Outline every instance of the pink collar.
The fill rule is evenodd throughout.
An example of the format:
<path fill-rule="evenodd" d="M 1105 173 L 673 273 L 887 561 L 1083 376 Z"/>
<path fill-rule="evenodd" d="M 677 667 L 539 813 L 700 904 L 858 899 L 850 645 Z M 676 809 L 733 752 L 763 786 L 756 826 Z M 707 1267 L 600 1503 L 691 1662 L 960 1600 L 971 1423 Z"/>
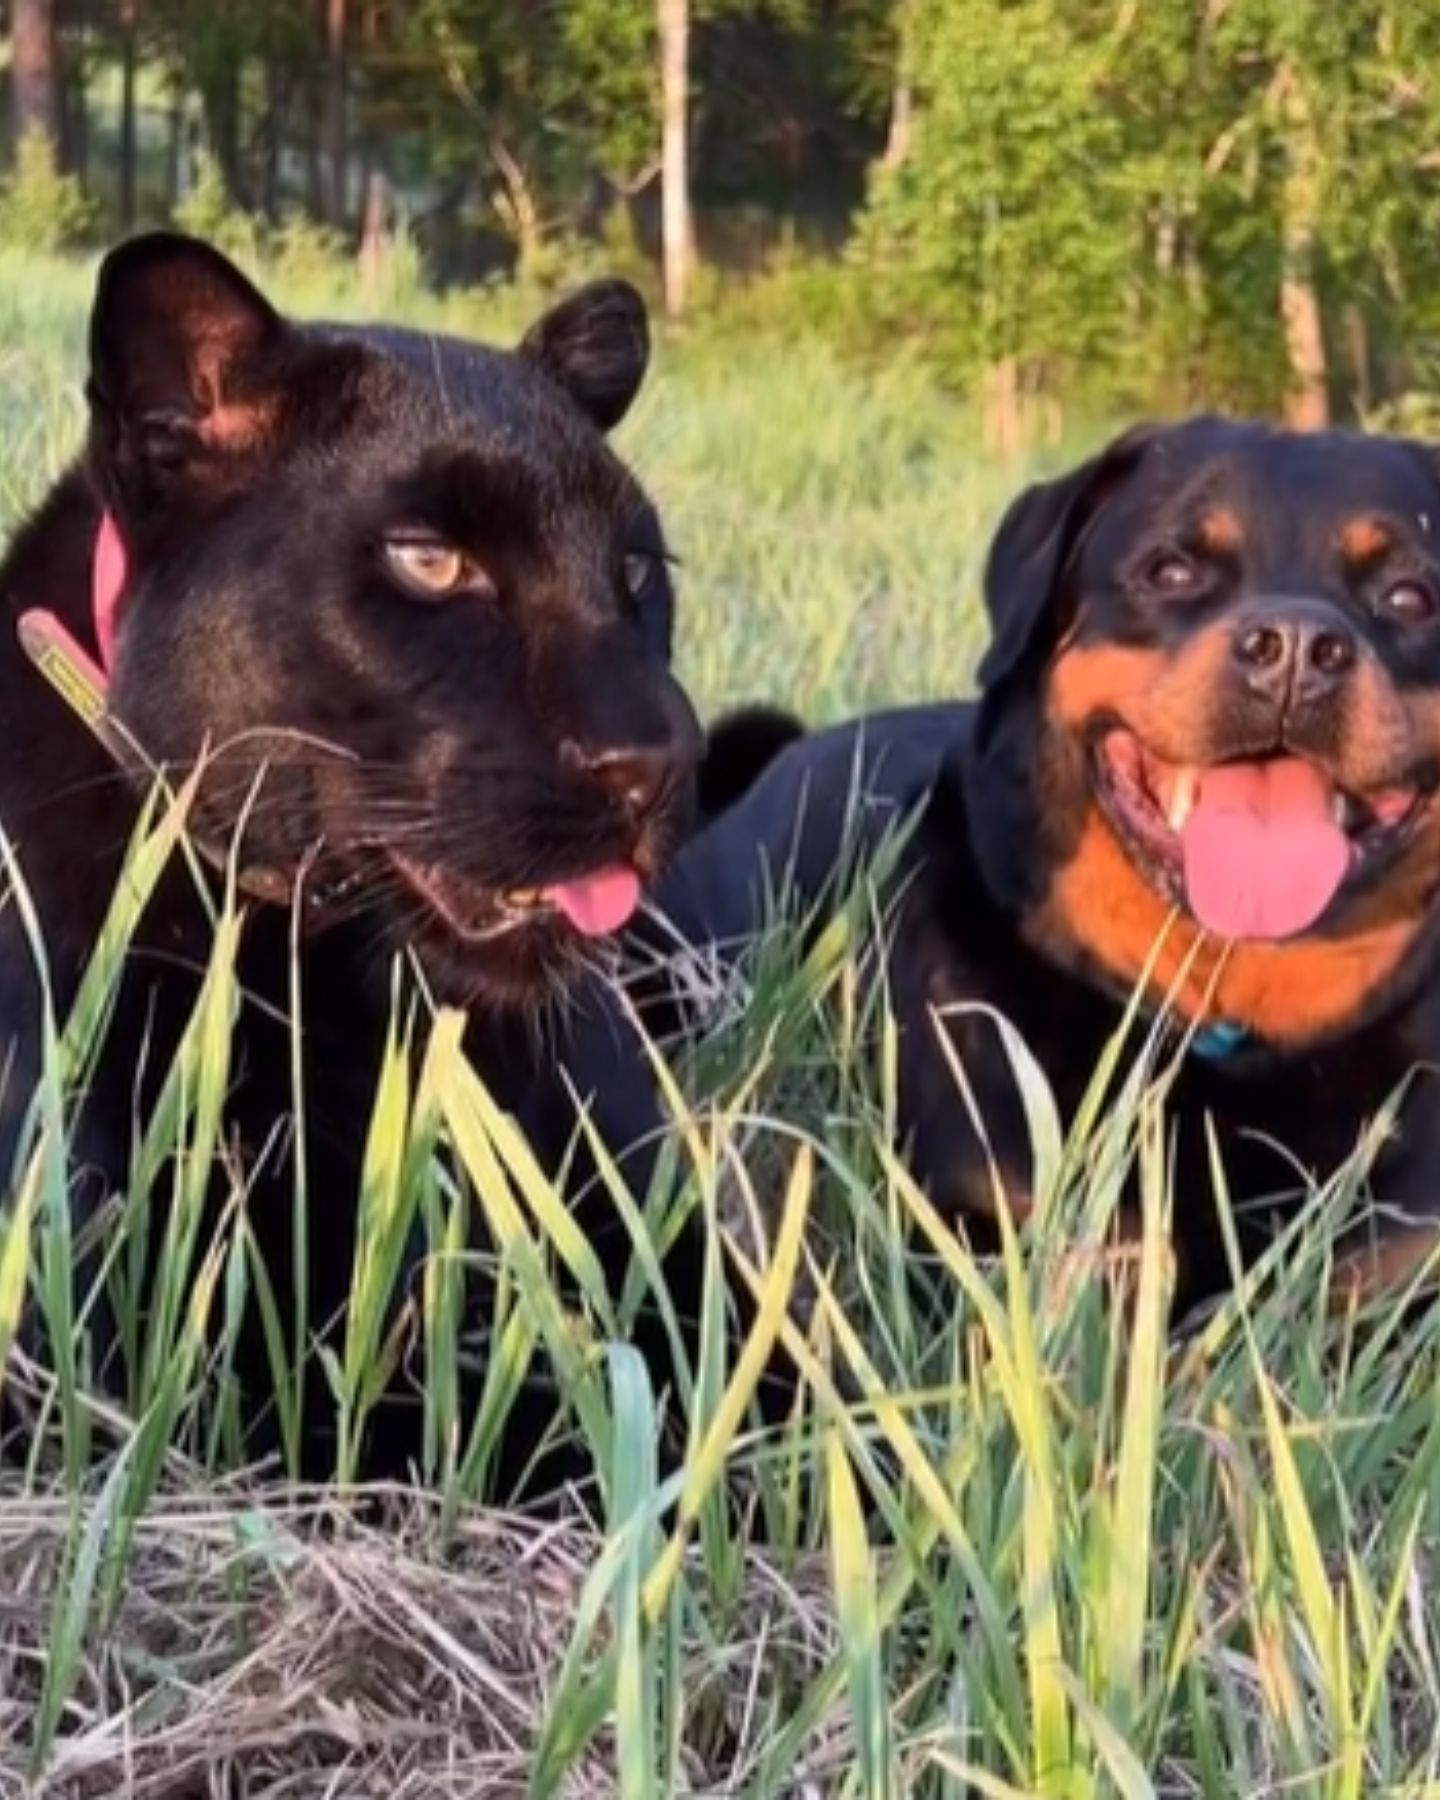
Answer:
<path fill-rule="evenodd" d="M 98 654 L 91 656 L 56 614 L 40 607 L 21 613 L 17 627 L 19 642 L 37 669 L 119 765 L 143 783 L 153 781 L 155 770 L 137 742 L 110 709 L 109 691 L 128 570 L 127 554 L 113 517 L 108 510 L 102 513 L 92 552 L 91 598 L 92 626 Z M 254 897 L 270 903 L 289 904 L 299 878 L 260 864 L 234 870 L 236 884 Z M 196 845 L 220 871 L 233 867 L 226 851 L 197 836 Z M 329 903 L 327 890 L 308 886 L 303 892 L 307 906 L 314 909 Z"/>
<path fill-rule="evenodd" d="M 108 510 L 102 513 L 92 552 L 92 622 L 97 654 L 89 654 L 59 617 L 45 608 L 27 609 L 18 620 L 18 637 L 27 655 L 64 700 L 122 766 L 144 770 L 147 765 L 136 744 L 111 713 L 108 692 L 127 571 L 126 552 L 113 517 Z"/>
<path fill-rule="evenodd" d="M 116 637 L 127 570 L 126 552 L 112 513 L 107 510 L 102 513 L 93 551 L 92 578 L 92 622 L 98 649 L 100 667 L 108 678 L 113 668 Z"/>
<path fill-rule="evenodd" d="M 63 645 L 80 667 L 92 673 L 102 694 L 113 670 L 117 635 L 128 568 L 127 554 L 112 513 L 103 511 L 92 548 L 91 594 L 91 623 L 96 646 L 96 656 L 89 656 L 55 614 L 43 609 L 32 609 L 23 614 L 20 622 L 23 641 L 37 634 L 49 642 Z"/>

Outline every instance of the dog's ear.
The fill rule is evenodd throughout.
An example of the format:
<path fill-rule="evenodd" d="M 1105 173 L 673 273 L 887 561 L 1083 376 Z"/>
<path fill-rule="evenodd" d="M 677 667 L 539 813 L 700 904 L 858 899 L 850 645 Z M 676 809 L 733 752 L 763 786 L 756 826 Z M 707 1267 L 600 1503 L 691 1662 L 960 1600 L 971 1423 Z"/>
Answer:
<path fill-rule="evenodd" d="M 619 424 L 629 410 L 646 374 L 650 352 L 649 322 L 644 301 L 636 289 L 624 280 L 612 279 L 588 283 L 540 318 L 521 341 L 520 353 L 540 367 L 605 432 Z"/>
<path fill-rule="evenodd" d="M 739 802 L 787 747 L 807 735 L 805 725 L 798 717 L 778 707 L 760 704 L 743 706 L 723 715 L 707 730 L 705 750 L 697 778 L 697 810 L 706 823 Z"/>
<path fill-rule="evenodd" d="M 985 692 L 1021 672 L 1037 673 L 1058 646 L 1071 622 L 1064 585 L 1077 546 L 1107 494 L 1127 475 L 1156 435 L 1156 427 L 1143 425 L 1132 428 L 1088 461 L 1062 477 L 1027 488 L 1009 507 L 992 542 L 984 574 L 984 598 L 993 636 L 977 671 L 980 688 Z"/>
<path fill-rule="evenodd" d="M 93 442 L 123 484 L 136 480 L 144 486 L 170 486 L 196 468 L 213 467 L 263 441 L 279 400 L 274 355 L 287 333 L 283 320 L 247 278 L 220 253 L 200 241 L 170 233 L 153 233 L 129 241 L 112 252 L 101 265 L 90 325 L 90 378 Z"/>

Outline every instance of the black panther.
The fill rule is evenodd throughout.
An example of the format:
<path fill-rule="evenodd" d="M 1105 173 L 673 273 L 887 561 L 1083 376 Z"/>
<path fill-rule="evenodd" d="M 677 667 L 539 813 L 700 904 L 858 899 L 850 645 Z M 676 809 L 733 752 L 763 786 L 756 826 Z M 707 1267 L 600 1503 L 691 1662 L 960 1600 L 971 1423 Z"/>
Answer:
<path fill-rule="evenodd" d="M 51 997 L 63 1017 L 93 948 L 146 792 L 145 769 L 199 777 L 190 821 L 215 878 L 176 856 L 139 921 L 102 1050 L 71 1121 L 76 1206 L 84 1215 L 126 1185 L 136 1117 L 146 1117 L 200 989 L 216 883 L 235 870 L 245 910 L 225 1133 L 243 1165 L 249 1217 L 279 1293 L 286 1289 L 297 1176 L 311 1199 L 309 1316 L 319 1326 L 341 1314 L 350 1275 L 360 1162 L 400 956 L 425 1000 L 465 1009 L 471 1059 L 553 1169 L 570 1141 L 575 1109 L 563 1073 L 567 1019 L 603 1043 L 623 1030 L 592 967 L 688 828 L 700 742 L 693 711 L 669 670 L 674 600 L 660 520 L 638 481 L 605 440 L 641 387 L 650 352 L 644 302 L 624 282 L 595 282 L 543 315 L 513 352 L 406 330 L 300 324 L 281 315 L 238 269 L 204 243 L 160 233 L 121 245 L 101 265 L 89 331 L 89 432 L 82 454 L 18 533 L 1 569 L 0 702 L 5 723 L 0 819 L 43 929 Z M 18 907 L 0 911 L 0 1159 L 11 1169 L 41 1061 L 42 994 Z M 293 942 L 298 942 L 307 1166 L 297 1172 L 290 1053 Z M 617 1055 L 599 1105 L 639 1078 L 639 1060 Z M 241 1369 L 263 1415 L 264 1368 Z"/>

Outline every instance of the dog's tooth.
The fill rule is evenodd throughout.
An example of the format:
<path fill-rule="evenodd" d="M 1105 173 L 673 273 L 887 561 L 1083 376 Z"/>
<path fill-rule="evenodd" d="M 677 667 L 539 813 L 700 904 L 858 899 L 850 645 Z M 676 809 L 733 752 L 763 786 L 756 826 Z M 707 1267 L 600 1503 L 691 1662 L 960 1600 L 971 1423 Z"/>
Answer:
<path fill-rule="evenodd" d="M 1333 822 L 1343 830 L 1347 827 L 1348 807 L 1344 792 L 1337 788 L 1332 795 L 1331 808 Z"/>
<path fill-rule="evenodd" d="M 1167 823 L 1173 832 L 1180 833 L 1194 805 L 1199 785 L 1199 771 L 1195 766 L 1185 765 L 1177 769 L 1172 785 L 1166 810 Z"/>

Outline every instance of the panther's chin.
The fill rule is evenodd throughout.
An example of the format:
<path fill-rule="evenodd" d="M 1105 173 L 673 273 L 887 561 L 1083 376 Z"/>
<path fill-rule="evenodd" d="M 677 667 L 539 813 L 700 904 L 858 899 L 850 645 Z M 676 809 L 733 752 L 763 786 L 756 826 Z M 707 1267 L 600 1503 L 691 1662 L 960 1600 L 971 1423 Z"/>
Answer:
<path fill-rule="evenodd" d="M 416 926 L 410 922 L 403 932 L 403 945 L 415 956 L 426 981 L 438 1000 L 472 1009 L 479 1004 L 496 1013 L 531 1014 L 570 991 L 593 960 L 577 936 L 550 917 L 537 917 L 480 940 L 460 940 L 432 915 Z"/>

